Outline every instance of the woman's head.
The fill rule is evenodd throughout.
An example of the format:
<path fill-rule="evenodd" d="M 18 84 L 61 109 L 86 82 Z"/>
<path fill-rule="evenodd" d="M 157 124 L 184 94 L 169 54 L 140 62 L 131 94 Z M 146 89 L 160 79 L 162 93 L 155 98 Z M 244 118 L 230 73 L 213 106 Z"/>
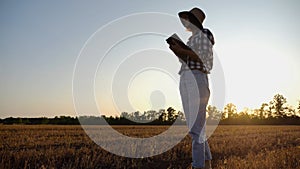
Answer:
<path fill-rule="evenodd" d="M 178 14 L 180 19 L 182 23 L 187 29 L 187 30 L 191 30 L 191 31 L 200 29 L 201 31 L 203 28 L 203 26 L 202 25 L 205 18 L 205 14 L 201 9 L 197 8 L 193 8 L 193 9 L 189 11 L 185 11 L 181 12 Z"/>

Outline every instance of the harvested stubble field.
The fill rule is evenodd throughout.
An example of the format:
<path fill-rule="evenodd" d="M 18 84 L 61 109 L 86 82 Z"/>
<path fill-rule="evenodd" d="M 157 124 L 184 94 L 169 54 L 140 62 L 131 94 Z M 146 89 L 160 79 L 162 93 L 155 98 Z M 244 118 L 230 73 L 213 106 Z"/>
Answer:
<path fill-rule="evenodd" d="M 110 153 L 104 150 L 87 137 L 81 126 L 36 125 L 0 125 L 0 168 L 83 168 L 140 168 L 145 169 L 186 168 L 189 164 L 191 160 L 191 139 L 188 135 L 176 146 L 163 154 L 148 158 L 140 159 L 136 159 L 121 157 Z M 211 150 L 213 157 L 212 165 L 214 169 L 295 169 L 300 168 L 300 126 L 241 125 L 219 125 L 209 140 Z M 168 128 L 168 126 L 113 126 L 120 132 L 135 137 L 149 137 L 160 133 Z"/>

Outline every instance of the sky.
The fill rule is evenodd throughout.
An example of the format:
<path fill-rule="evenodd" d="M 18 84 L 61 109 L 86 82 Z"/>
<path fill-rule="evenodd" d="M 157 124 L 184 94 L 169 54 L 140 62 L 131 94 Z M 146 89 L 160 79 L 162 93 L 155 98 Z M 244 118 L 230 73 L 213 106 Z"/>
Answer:
<path fill-rule="evenodd" d="M 300 22 L 297 16 L 300 16 L 300 2 L 296 0 L 262 0 L 230 0 L 226 1 L 216 0 L 206 1 L 202 0 L 192 1 L 165 0 L 141 1 L 136 0 L 122 1 L 32 1 L 27 1 L 0 1 L 0 8 L 0 99 L 0 118 L 11 117 L 39 117 L 44 116 L 51 117 L 63 115 L 77 116 L 73 102 L 72 81 L 74 68 L 80 52 L 90 37 L 100 28 L 119 18 L 137 13 L 152 12 L 168 14 L 174 16 L 180 11 L 198 7 L 204 10 L 207 16 L 204 26 L 209 28 L 214 34 L 216 41 L 214 48 L 223 71 L 226 84 L 226 93 L 225 104 L 233 102 L 239 110 L 246 108 L 258 108 L 264 102 L 269 102 L 276 93 L 284 95 L 290 105 L 296 105 L 300 97 L 300 66 L 299 48 L 300 44 Z M 176 87 L 176 83 L 169 83 L 173 80 L 164 73 L 147 71 L 136 75 L 128 87 L 127 96 L 131 106 L 141 111 L 149 109 L 154 109 L 174 103 L 175 108 L 180 108 L 180 99 L 177 91 L 173 91 Z M 121 87 L 113 84 L 114 93 L 101 93 L 101 72 L 96 77 L 96 98 L 105 113 L 114 115 L 119 111 L 128 111 L 126 108 L 122 109 L 122 96 L 117 94 Z M 155 43 L 158 36 L 152 36 L 151 41 L 146 36 L 132 39 L 122 43 L 128 46 L 147 41 L 148 48 L 159 46 Z M 147 55 L 152 56 L 153 52 L 158 55 L 165 55 L 171 58 L 171 53 L 165 53 L 168 49 L 166 45 L 161 45 L 157 51 L 153 50 L 150 54 L 145 51 L 137 52 L 133 57 L 140 58 Z M 122 44 L 110 53 L 110 58 L 117 58 L 122 50 Z M 108 95 L 114 95 L 116 105 L 102 101 Z M 175 64 L 170 69 L 177 71 L 179 64 Z M 186 32 L 180 35 L 186 38 L 190 34 Z M 172 90 L 168 91 L 168 84 L 172 86 Z M 113 75 L 107 74 L 105 78 L 109 78 Z M 165 83 L 153 83 L 153 81 L 160 81 Z M 124 70 L 121 75 L 129 74 Z M 109 61 L 105 66 L 110 67 Z M 118 29 L 111 32 L 117 33 Z M 142 91 L 141 86 L 145 87 Z"/>

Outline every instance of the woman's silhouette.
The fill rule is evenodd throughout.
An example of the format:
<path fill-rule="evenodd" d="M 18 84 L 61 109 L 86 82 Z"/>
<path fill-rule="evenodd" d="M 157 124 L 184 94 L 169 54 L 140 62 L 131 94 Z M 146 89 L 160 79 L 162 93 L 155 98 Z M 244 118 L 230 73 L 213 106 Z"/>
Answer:
<path fill-rule="evenodd" d="M 211 168 L 211 163 L 212 157 L 208 143 L 206 139 L 205 129 L 206 121 L 206 108 L 210 95 L 208 79 L 207 74 L 209 74 L 213 65 L 213 52 L 214 38 L 211 32 L 207 29 L 203 28 L 203 22 L 205 18 L 204 12 L 198 8 L 193 8 L 192 10 L 180 12 L 179 17 L 182 23 L 187 30 L 192 33 L 192 34 L 187 43 L 187 48 L 182 47 L 182 45 L 175 40 L 170 45 L 170 49 L 180 58 L 182 65 L 179 72 L 180 76 L 180 92 L 184 111 L 189 129 L 189 133 L 192 138 L 192 168 Z M 197 107 L 199 111 L 193 111 L 191 107 Z M 197 85 L 193 85 L 196 81 Z"/>

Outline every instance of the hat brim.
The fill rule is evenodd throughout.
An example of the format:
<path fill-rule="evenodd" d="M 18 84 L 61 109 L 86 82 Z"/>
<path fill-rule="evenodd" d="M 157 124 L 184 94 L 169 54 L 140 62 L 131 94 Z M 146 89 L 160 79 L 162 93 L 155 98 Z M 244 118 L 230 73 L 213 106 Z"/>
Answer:
<path fill-rule="evenodd" d="M 186 22 L 189 22 L 189 17 L 190 19 L 192 14 L 188 11 L 181 11 L 183 12 L 179 12 L 178 15 L 180 19 L 180 20 L 184 27 L 188 26 L 186 24 Z"/>
<path fill-rule="evenodd" d="M 178 15 L 180 18 L 185 18 L 185 16 L 189 16 L 192 14 L 188 11 L 181 11 L 183 12 L 179 12 Z"/>
<path fill-rule="evenodd" d="M 201 22 L 189 11 L 181 11 L 183 12 L 179 12 L 178 15 L 180 19 L 180 20 L 184 27 L 187 27 L 186 22 L 188 22 L 195 26 L 197 26 L 200 30 L 202 27 L 202 22 Z"/>

